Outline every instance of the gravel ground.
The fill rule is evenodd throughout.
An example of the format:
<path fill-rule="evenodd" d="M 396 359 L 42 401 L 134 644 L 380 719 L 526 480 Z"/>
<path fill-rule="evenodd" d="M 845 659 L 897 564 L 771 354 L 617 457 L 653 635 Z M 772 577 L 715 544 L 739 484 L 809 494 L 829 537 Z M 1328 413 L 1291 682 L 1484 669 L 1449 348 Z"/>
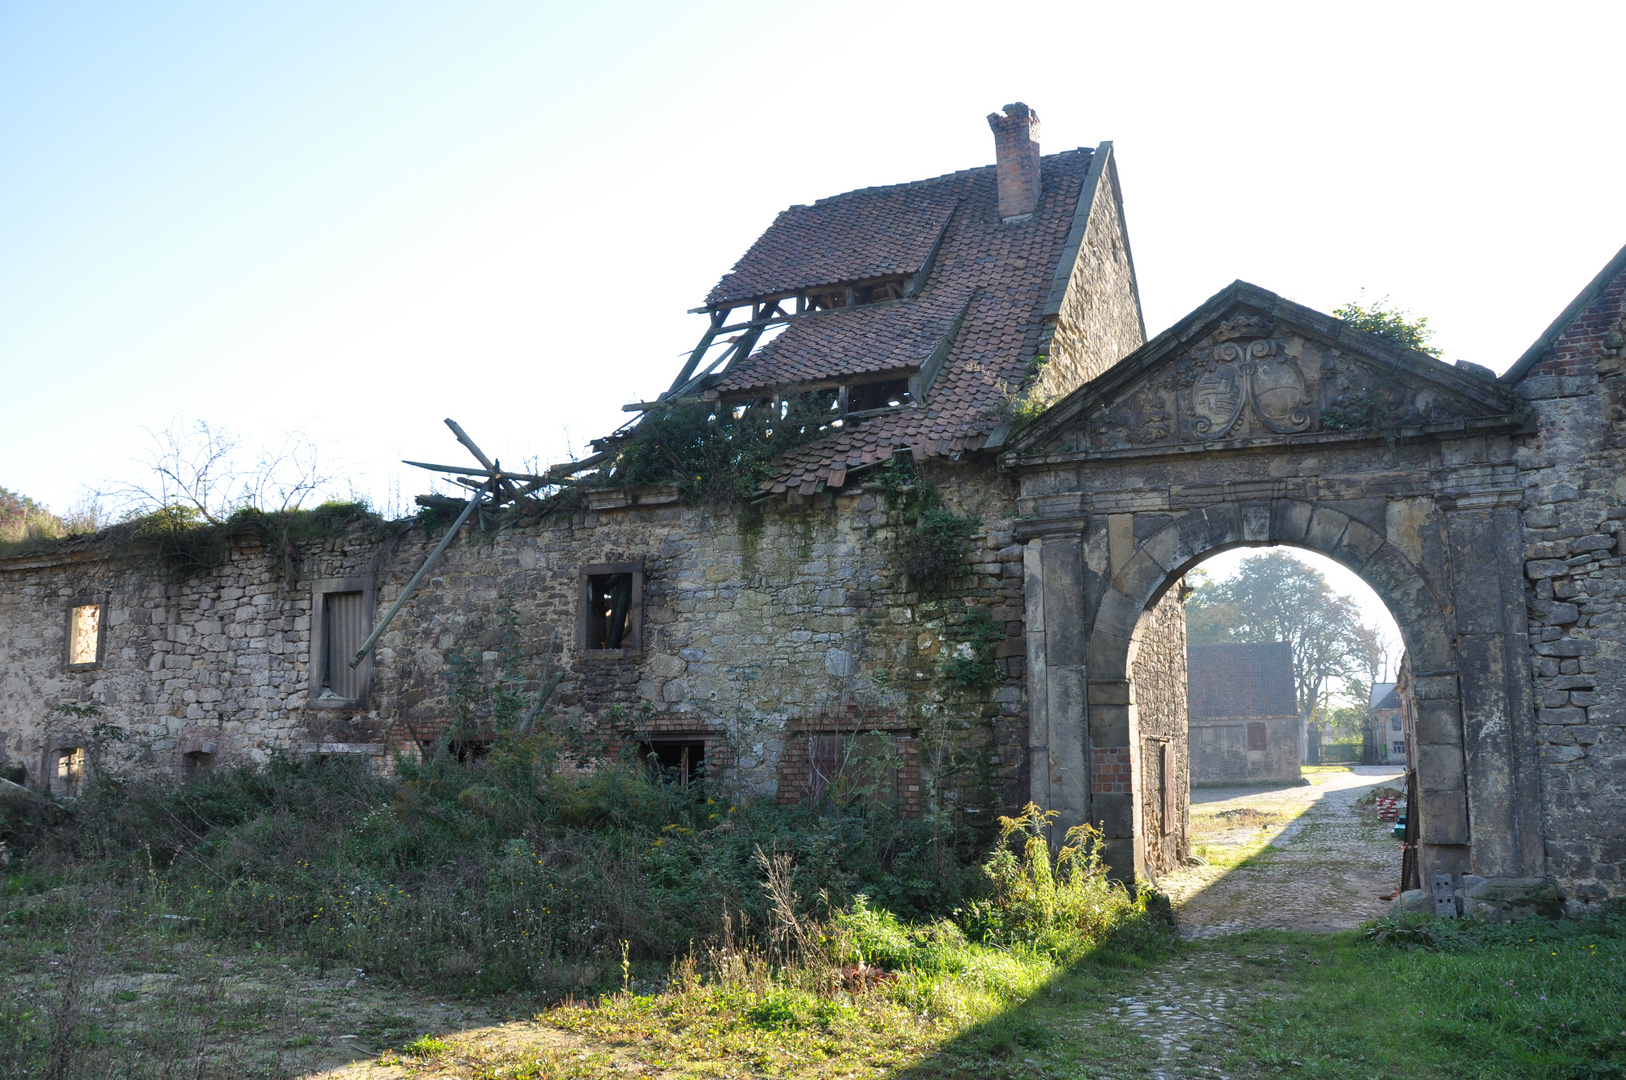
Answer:
<path fill-rule="evenodd" d="M 1172 897 L 1183 936 L 1205 938 L 1254 929 L 1326 931 L 1352 929 L 1388 910 L 1382 896 L 1397 888 L 1401 852 L 1387 825 L 1353 807 L 1358 796 L 1381 783 L 1395 784 L 1401 774 L 1396 768 L 1356 766 L 1349 771 L 1316 773 L 1310 786 L 1200 789 L 1193 792 L 1193 850 L 1208 844 L 1212 866 L 1193 866 L 1165 876 L 1159 883 Z M 1217 813 L 1250 809 L 1278 818 L 1266 827 L 1232 828 Z M 1267 847 L 1227 868 L 1239 850 L 1268 837 Z"/>

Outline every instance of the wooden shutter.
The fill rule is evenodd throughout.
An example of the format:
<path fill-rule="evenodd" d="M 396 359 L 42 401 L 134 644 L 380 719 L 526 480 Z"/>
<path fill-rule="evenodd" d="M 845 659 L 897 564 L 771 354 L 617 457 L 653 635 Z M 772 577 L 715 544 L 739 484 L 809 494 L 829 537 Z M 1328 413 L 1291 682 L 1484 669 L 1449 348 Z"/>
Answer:
<path fill-rule="evenodd" d="M 1267 749 L 1267 729 L 1265 724 L 1261 722 L 1252 722 L 1247 725 L 1247 737 L 1248 751 L 1263 751 Z"/>
<path fill-rule="evenodd" d="M 808 796 L 810 800 L 817 801 L 840 772 L 841 764 L 841 739 L 839 735 L 811 735 L 808 740 L 809 758 Z"/>
<path fill-rule="evenodd" d="M 1174 831 L 1174 824 L 1178 809 L 1175 751 L 1174 742 L 1163 742 L 1162 747 L 1161 764 L 1161 780 L 1163 809 L 1162 816 L 1162 832 L 1166 835 Z"/>
<path fill-rule="evenodd" d="M 364 592 L 324 593 L 324 662 L 323 687 L 337 697 L 353 700 L 360 698 L 365 687 L 365 664 L 351 669 L 349 661 L 359 649 L 370 630 L 370 614 L 366 609 Z"/>

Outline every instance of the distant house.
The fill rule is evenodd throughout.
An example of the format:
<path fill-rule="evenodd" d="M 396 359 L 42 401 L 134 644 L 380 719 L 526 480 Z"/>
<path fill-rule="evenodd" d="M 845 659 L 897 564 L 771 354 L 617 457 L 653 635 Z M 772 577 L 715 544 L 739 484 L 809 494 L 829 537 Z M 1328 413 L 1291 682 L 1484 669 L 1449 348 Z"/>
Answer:
<path fill-rule="evenodd" d="M 1282 642 L 1188 646 L 1188 682 L 1190 763 L 1192 785 L 1250 782 L 1293 781 L 1300 780 L 1299 724 L 1290 645 Z"/>
<path fill-rule="evenodd" d="M 1382 682 L 1373 684 L 1370 701 L 1369 719 L 1377 764 L 1405 764 L 1407 747 L 1403 708 L 1397 682 Z"/>

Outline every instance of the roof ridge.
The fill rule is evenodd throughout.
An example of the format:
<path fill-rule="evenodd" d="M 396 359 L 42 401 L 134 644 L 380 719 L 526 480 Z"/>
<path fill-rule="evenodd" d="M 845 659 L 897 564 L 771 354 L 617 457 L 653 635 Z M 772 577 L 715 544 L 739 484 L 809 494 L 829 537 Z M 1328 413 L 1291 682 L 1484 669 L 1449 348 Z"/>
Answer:
<path fill-rule="evenodd" d="M 809 208 L 852 196 L 884 192 L 931 184 L 960 177 L 966 177 L 996 169 L 998 164 L 990 163 L 933 176 L 889 184 L 873 185 L 837 193 L 817 199 L 812 203 L 793 204 L 780 211 Z M 1087 152 L 1093 153 L 1098 147 L 1079 147 L 1041 156 L 1041 161 Z"/>

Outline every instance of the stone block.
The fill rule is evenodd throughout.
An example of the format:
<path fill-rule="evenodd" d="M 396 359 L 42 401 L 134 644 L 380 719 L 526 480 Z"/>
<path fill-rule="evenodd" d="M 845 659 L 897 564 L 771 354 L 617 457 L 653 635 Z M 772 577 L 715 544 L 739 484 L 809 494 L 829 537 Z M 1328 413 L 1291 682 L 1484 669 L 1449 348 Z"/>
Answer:
<path fill-rule="evenodd" d="M 1461 792 L 1465 790 L 1465 770 L 1463 749 L 1460 745 L 1419 743 L 1416 748 L 1419 784 L 1424 791 L 1452 791 Z"/>
<path fill-rule="evenodd" d="M 1097 747 L 1117 747 L 1130 745 L 1132 706 L 1113 704 L 1091 704 L 1089 708 L 1089 736 L 1091 744 Z"/>
<path fill-rule="evenodd" d="M 1132 838 L 1134 834 L 1134 795 L 1127 793 L 1095 793 L 1091 800 L 1091 820 L 1108 839 Z"/>
<path fill-rule="evenodd" d="M 1142 598 L 1127 595 L 1114 588 L 1108 590 L 1099 603 L 1094 622 L 1094 629 L 1097 634 L 1104 633 L 1132 640 L 1146 607 Z"/>
<path fill-rule="evenodd" d="M 1240 503 L 1238 509 L 1243 541 L 1268 542 L 1271 538 L 1271 505 L 1267 502 Z"/>
<path fill-rule="evenodd" d="M 1337 510 L 1326 506 L 1318 506 L 1313 513 L 1306 532 L 1304 542 L 1307 547 L 1320 552 L 1331 555 L 1336 549 L 1350 523 L 1348 516 Z"/>
<path fill-rule="evenodd" d="M 1416 701 L 1415 732 L 1418 743 L 1447 746 L 1460 746 L 1462 742 L 1462 729 L 1460 707 L 1455 699 L 1421 700 Z"/>
<path fill-rule="evenodd" d="M 1338 561 L 1359 572 L 1385 542 L 1384 537 L 1361 522 L 1351 520 L 1336 547 L 1330 554 Z"/>
<path fill-rule="evenodd" d="M 1169 572 L 1145 552 L 1137 552 L 1121 566 L 1114 561 L 1116 574 L 1113 580 L 1113 588 L 1144 603 L 1152 597 L 1167 581 Z"/>
<path fill-rule="evenodd" d="M 1288 544 L 1303 544 L 1314 508 L 1311 504 L 1292 500 L 1275 500 L 1272 507 L 1271 539 L 1277 543 Z"/>
<path fill-rule="evenodd" d="M 1535 559 L 1527 562 L 1525 568 L 1526 576 L 1533 580 L 1540 580 L 1548 578 L 1559 577 L 1568 574 L 1569 568 L 1564 561 L 1555 559 Z"/>
<path fill-rule="evenodd" d="M 1421 794 L 1420 818 L 1420 841 L 1427 844 L 1450 845 L 1469 844 L 1469 837 L 1466 796 L 1461 792 L 1424 790 Z"/>

